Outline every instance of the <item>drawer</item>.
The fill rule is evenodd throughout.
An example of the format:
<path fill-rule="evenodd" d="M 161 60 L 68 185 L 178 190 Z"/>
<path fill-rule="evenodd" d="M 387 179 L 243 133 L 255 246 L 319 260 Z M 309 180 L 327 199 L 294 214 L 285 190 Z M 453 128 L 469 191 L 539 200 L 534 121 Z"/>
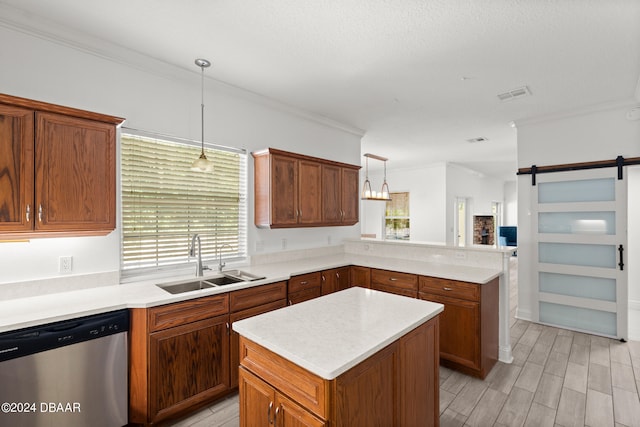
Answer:
<path fill-rule="evenodd" d="M 473 301 L 479 301 L 480 291 L 479 287 L 483 285 L 481 285 L 465 282 L 456 281 L 432 277 L 420 276 L 420 287 L 419 289 L 421 293 L 430 293 L 455 298 L 463 299 Z"/>
<path fill-rule="evenodd" d="M 321 272 L 316 272 L 312 273 L 306 274 L 301 275 L 293 276 L 289 279 L 289 283 L 288 292 L 291 293 L 303 290 L 314 287 L 321 288 Z"/>
<path fill-rule="evenodd" d="M 252 341 L 240 335 L 240 363 L 241 367 L 251 372 L 273 387 L 321 418 L 325 419 L 329 418 L 328 398 L 330 386 L 329 382 Z"/>
<path fill-rule="evenodd" d="M 418 291 L 418 276 L 414 274 L 402 273 L 376 269 L 371 269 L 371 277 L 372 289 L 374 284 L 377 284 L 385 286 L 390 286 L 407 290 L 411 290 Z"/>
<path fill-rule="evenodd" d="M 186 324 L 224 314 L 228 314 L 229 310 L 229 302 L 228 293 L 216 295 L 155 307 L 148 310 L 149 332 L 152 332 L 177 326 Z"/>
<path fill-rule="evenodd" d="M 235 291 L 230 293 L 229 298 L 230 310 L 232 313 L 265 304 L 282 299 L 286 299 L 287 295 L 287 285 L 285 281 Z"/>
<path fill-rule="evenodd" d="M 321 287 L 311 287 L 301 291 L 290 293 L 288 297 L 288 304 L 291 305 L 303 302 L 312 299 L 316 298 L 321 296 Z"/>
<path fill-rule="evenodd" d="M 372 283 L 371 288 L 372 289 L 389 293 L 415 298 L 419 295 L 417 290 L 408 289 L 392 286 L 394 285 L 385 285 L 377 283 Z"/>

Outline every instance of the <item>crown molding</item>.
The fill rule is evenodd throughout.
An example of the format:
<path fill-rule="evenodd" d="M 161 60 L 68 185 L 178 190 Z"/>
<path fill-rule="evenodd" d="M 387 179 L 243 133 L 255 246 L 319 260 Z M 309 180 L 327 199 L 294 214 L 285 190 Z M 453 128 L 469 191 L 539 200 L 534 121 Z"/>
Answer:
<path fill-rule="evenodd" d="M 189 68 L 178 66 L 117 44 L 85 34 L 57 24 L 38 16 L 33 15 L 11 6 L 0 4 L 0 26 L 12 30 L 78 51 L 170 80 L 189 80 L 193 74 L 200 74 Z M 247 89 L 210 77 L 205 77 L 218 90 L 239 98 L 325 126 L 349 133 L 362 138 L 366 132 L 362 129 L 319 114 L 296 107 Z"/>
<path fill-rule="evenodd" d="M 626 99 L 599 103 L 574 109 L 575 110 L 568 110 L 555 113 L 527 118 L 513 121 L 516 128 L 529 125 L 559 120 L 586 115 L 596 113 L 637 106 L 638 101 L 633 98 Z"/>

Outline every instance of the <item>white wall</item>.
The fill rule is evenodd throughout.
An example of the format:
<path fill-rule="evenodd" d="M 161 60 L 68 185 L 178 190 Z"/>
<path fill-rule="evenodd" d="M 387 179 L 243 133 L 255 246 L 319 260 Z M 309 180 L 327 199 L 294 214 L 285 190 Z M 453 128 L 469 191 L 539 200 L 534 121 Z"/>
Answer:
<path fill-rule="evenodd" d="M 489 177 L 475 171 L 453 164 L 448 164 L 446 170 L 446 198 L 445 202 L 446 210 L 446 243 L 452 245 L 455 243 L 454 234 L 454 227 L 456 200 L 458 198 L 467 198 L 467 243 L 472 245 L 473 225 L 473 215 L 492 215 L 492 202 L 504 203 L 504 182 L 495 178 Z"/>
<path fill-rule="evenodd" d="M 65 44 L 0 27 L 0 55 L 2 62 L 0 69 L 0 90 L 7 94 L 109 114 L 126 118 L 126 127 L 200 140 L 200 69 L 193 64 L 184 64 L 188 71 L 162 64 L 156 69 L 148 69 L 119 61 L 112 61 L 93 53 L 70 48 Z M 249 152 L 267 147 L 273 147 L 353 164 L 360 164 L 360 136 L 307 118 L 302 114 L 292 114 L 283 107 L 273 108 L 274 103 L 224 85 L 207 78 L 205 84 L 205 137 L 207 141 L 229 146 L 246 148 Z M 31 280 L 58 276 L 58 256 L 74 256 L 74 274 L 117 271 L 119 267 L 120 235 L 117 230 L 105 237 L 54 239 L 34 239 L 28 243 L 0 243 L 0 283 Z M 256 250 L 256 241 L 266 251 L 282 250 L 282 238 L 287 240 L 287 249 L 306 248 L 338 243 L 345 238 L 359 237 L 360 226 L 279 230 L 258 230 L 253 224 L 253 161 L 249 156 L 248 169 L 249 221 L 248 246 L 250 255 Z M 205 76 L 215 76 L 215 64 L 205 72 Z"/>
<path fill-rule="evenodd" d="M 517 188 L 517 181 L 508 181 L 504 183 L 504 205 L 503 209 L 504 215 L 504 221 L 503 225 L 508 226 L 518 226 L 518 211 Z"/>
<path fill-rule="evenodd" d="M 491 214 L 491 202 L 503 202 L 503 182 L 497 179 L 484 176 L 474 171 L 453 164 L 437 163 L 418 168 L 387 170 L 387 179 L 391 192 L 410 192 L 410 215 L 411 241 L 453 244 L 453 226 L 456 197 L 464 197 L 469 199 L 468 210 L 468 227 L 470 231 L 472 215 Z M 365 202 L 361 204 L 364 215 L 363 233 L 376 233 L 380 236 L 379 218 L 384 215 L 384 202 Z M 369 177 L 375 190 L 382 184 L 382 177 L 377 171 L 373 174 L 370 170 Z M 365 180 L 362 174 L 361 181 Z"/>
<path fill-rule="evenodd" d="M 640 157 L 640 121 L 629 121 L 624 116 L 633 104 L 621 106 L 536 122 L 526 123 L 518 123 L 518 167 L 522 168 L 534 165 L 539 166 L 614 159 L 619 155 L 626 157 Z M 531 206 L 530 202 L 531 186 L 531 175 L 520 175 L 518 181 L 518 318 L 530 319 L 536 302 L 533 297 L 532 264 L 532 232 L 530 224 Z M 629 274 L 640 265 L 640 253 L 635 249 L 630 248 L 628 255 Z M 629 280 L 629 294 L 638 296 L 640 283 L 635 278 L 635 283 Z M 629 215 L 630 229 L 636 229 L 640 217 Z M 630 184 L 628 194 L 640 192 L 640 188 L 635 188 Z M 631 233 L 628 244 L 633 245 Z"/>

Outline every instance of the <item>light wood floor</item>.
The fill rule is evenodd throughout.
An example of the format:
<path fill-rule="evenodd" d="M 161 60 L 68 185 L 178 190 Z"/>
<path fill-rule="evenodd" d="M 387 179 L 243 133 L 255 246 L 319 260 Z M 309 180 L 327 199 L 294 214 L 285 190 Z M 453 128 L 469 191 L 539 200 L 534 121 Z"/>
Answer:
<path fill-rule="evenodd" d="M 623 342 L 513 319 L 511 327 L 511 338 L 514 360 L 512 364 L 497 363 L 485 380 L 476 379 L 446 368 L 440 367 L 440 421 L 442 427 L 459 426 L 497 427 L 536 426 L 640 427 L 640 341 Z M 195 414 L 170 425 L 183 427 L 192 426 L 238 427 L 239 423 L 238 414 L 238 396 L 235 394 Z M 512 271 L 511 290 L 515 295 L 515 272 Z M 517 270 L 515 259 L 511 270 Z M 517 299 L 512 296 L 512 308 Z"/>

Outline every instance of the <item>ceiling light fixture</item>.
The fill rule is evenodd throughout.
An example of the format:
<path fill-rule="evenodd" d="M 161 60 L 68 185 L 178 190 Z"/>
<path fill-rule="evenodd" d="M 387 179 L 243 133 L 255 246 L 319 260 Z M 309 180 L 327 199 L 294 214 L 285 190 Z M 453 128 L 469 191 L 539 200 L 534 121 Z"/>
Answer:
<path fill-rule="evenodd" d="M 201 68 L 201 153 L 198 159 L 194 161 L 190 169 L 194 171 L 208 172 L 213 171 L 214 167 L 213 162 L 207 159 L 204 150 L 204 69 L 211 65 L 210 61 L 203 59 L 196 59 L 195 64 Z"/>
<path fill-rule="evenodd" d="M 364 183 L 361 198 L 363 200 L 374 200 L 391 201 L 389 189 L 386 179 L 386 164 L 387 158 L 368 153 L 363 155 L 366 159 L 366 169 L 365 167 L 366 175 L 365 181 Z M 368 177 L 368 159 L 371 158 L 385 162 L 384 163 L 384 177 L 382 186 L 380 192 L 372 191 L 370 181 Z"/>

